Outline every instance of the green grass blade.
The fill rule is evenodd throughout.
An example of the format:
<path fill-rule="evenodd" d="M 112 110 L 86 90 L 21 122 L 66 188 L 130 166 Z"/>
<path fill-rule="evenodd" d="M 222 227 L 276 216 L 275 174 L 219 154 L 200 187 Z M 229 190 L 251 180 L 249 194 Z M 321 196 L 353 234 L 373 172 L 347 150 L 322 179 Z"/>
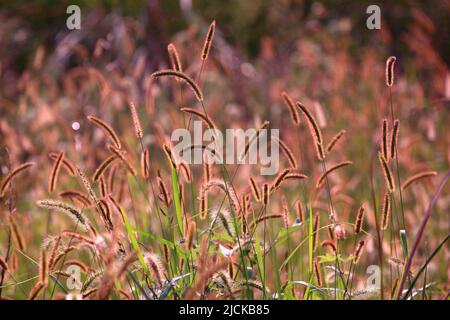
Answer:
<path fill-rule="evenodd" d="M 123 210 L 124 209 L 120 208 L 120 211 L 123 217 L 125 224 L 128 236 L 131 242 L 133 249 L 137 252 L 138 258 L 139 261 L 146 274 L 149 275 L 149 271 L 142 252 L 134 235 L 133 230 L 133 229 L 130 224 L 128 218 L 126 214 Z"/>
<path fill-rule="evenodd" d="M 182 218 L 180 201 L 178 185 L 178 178 L 176 170 L 177 169 L 171 168 L 172 185 L 173 191 L 174 200 L 176 215 L 177 222 L 178 226 L 181 236 L 183 236 L 184 238 L 183 218 Z"/>

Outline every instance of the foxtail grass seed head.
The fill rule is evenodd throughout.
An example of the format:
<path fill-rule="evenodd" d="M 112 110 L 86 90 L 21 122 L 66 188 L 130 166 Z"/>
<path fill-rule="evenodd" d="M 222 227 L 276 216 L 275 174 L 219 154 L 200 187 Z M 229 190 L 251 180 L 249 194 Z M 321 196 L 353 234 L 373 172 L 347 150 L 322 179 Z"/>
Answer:
<path fill-rule="evenodd" d="M 45 288 L 46 287 L 45 284 L 39 281 L 35 284 L 35 285 L 31 290 L 28 296 L 28 299 L 31 300 L 36 300 L 36 299 L 41 293 Z"/>
<path fill-rule="evenodd" d="M 113 142 L 116 148 L 119 149 L 121 148 L 121 144 L 117 134 L 115 132 L 112 128 L 112 127 L 102 120 L 96 117 L 92 116 L 87 116 L 87 119 L 92 123 L 101 129 L 106 135 L 110 137 L 110 138 Z"/>
<path fill-rule="evenodd" d="M 102 177 L 104 173 L 108 168 L 118 157 L 115 155 L 111 155 L 100 164 L 96 170 L 92 178 L 93 181 L 96 182 Z"/>
<path fill-rule="evenodd" d="M 42 248 L 40 253 L 39 268 L 39 281 L 45 285 L 43 286 L 47 286 L 48 282 L 48 272 L 49 274 L 48 265 L 48 261 L 46 251 L 43 249 Z"/>
<path fill-rule="evenodd" d="M 0 186 L 0 198 L 4 197 L 7 189 L 7 187 L 13 178 L 15 176 L 21 172 L 29 168 L 35 164 L 33 162 L 29 162 L 21 165 L 12 170 L 2 181 L 1 185 Z"/>
<path fill-rule="evenodd" d="M 286 176 L 290 173 L 290 169 L 285 169 L 276 177 L 272 184 L 270 188 L 270 192 L 272 192 L 279 188 L 281 184 L 284 180 Z"/>
<path fill-rule="evenodd" d="M 303 180 L 308 178 L 309 177 L 303 174 L 297 173 L 290 173 L 285 176 L 284 181 L 291 180 Z"/>
<path fill-rule="evenodd" d="M 352 164 L 354 162 L 350 161 L 344 161 L 334 165 L 322 174 L 318 180 L 316 186 L 316 188 L 320 188 L 328 175 L 332 172 L 338 169 Z"/>
<path fill-rule="evenodd" d="M 141 176 L 145 179 L 149 178 L 150 174 L 150 153 L 148 148 L 146 148 L 145 147 L 144 152 L 141 153 Z"/>
<path fill-rule="evenodd" d="M 160 195 L 160 197 L 162 201 L 165 205 L 166 207 L 170 207 L 171 200 L 170 197 L 169 192 L 164 182 L 161 177 L 158 176 L 157 179 Z"/>
<path fill-rule="evenodd" d="M 341 139 L 345 134 L 346 132 L 346 130 L 342 130 L 337 134 L 335 135 L 329 143 L 326 148 L 326 152 L 329 153 L 333 150 L 335 146 Z"/>
<path fill-rule="evenodd" d="M 273 219 L 276 219 L 283 218 L 283 214 L 267 214 L 263 215 L 257 219 L 251 222 L 249 226 L 250 229 L 254 229 L 252 228 L 262 222 Z"/>
<path fill-rule="evenodd" d="M 128 170 L 133 176 L 136 176 L 136 172 L 128 158 L 126 156 L 126 152 L 116 148 L 116 147 L 112 145 L 108 145 L 108 149 L 119 158 Z"/>
<path fill-rule="evenodd" d="M 200 198 L 204 197 L 209 193 L 215 188 L 218 188 L 222 190 L 227 196 L 233 209 L 236 213 L 240 212 L 240 205 L 239 198 L 236 193 L 233 187 L 232 187 L 227 183 L 220 179 L 211 179 L 210 181 L 206 182 L 203 183 L 200 192 Z"/>
<path fill-rule="evenodd" d="M 318 214 L 316 214 L 314 218 L 313 231 L 313 250 L 316 251 L 318 244 L 319 237 L 320 223 L 320 215 Z"/>
<path fill-rule="evenodd" d="M 207 215 L 208 205 L 208 199 L 206 194 L 202 194 L 199 198 L 199 208 L 200 206 L 199 212 L 200 210 L 199 215 L 200 219 L 202 220 L 206 219 Z"/>
<path fill-rule="evenodd" d="M 64 152 L 60 152 L 53 165 L 52 168 L 50 176 L 48 189 L 49 193 L 52 193 L 55 189 L 59 173 L 62 162 L 64 158 Z"/>
<path fill-rule="evenodd" d="M 62 160 L 62 164 L 65 169 L 70 176 L 75 176 L 76 174 L 75 166 L 68 160 L 66 156 L 64 156 Z M 58 157 L 58 154 L 56 153 L 50 153 L 49 155 L 50 159 L 54 160 L 55 162 Z"/>
<path fill-rule="evenodd" d="M 49 266 L 49 270 L 52 271 L 54 266 L 56 256 L 59 250 L 61 243 L 62 238 L 61 235 L 60 235 L 55 238 L 57 239 L 53 241 L 52 251 L 51 251 L 48 264 Z"/>
<path fill-rule="evenodd" d="M 172 169 L 176 169 L 177 167 L 177 166 L 173 157 L 172 151 L 168 144 L 164 144 L 163 147 L 164 152 Z"/>
<path fill-rule="evenodd" d="M 395 56 L 391 56 L 387 59 L 386 64 L 386 84 L 388 87 L 392 87 L 394 83 L 394 66 L 396 61 L 396 57 Z"/>
<path fill-rule="evenodd" d="M 410 185 L 417 181 L 421 179 L 426 178 L 432 177 L 437 175 L 437 172 L 435 171 L 425 171 L 416 174 L 412 176 L 405 181 L 402 186 L 402 190 L 403 190 L 407 189 Z"/>
<path fill-rule="evenodd" d="M 108 192 L 106 183 L 104 178 L 103 176 L 99 178 L 98 183 L 98 187 L 100 194 L 101 198 L 106 198 Z"/>
<path fill-rule="evenodd" d="M 190 165 L 185 162 L 181 162 L 179 166 L 180 170 L 183 175 L 185 182 L 190 183 L 192 180 L 192 176 L 191 171 L 189 166 Z"/>
<path fill-rule="evenodd" d="M 86 176 L 84 172 L 80 167 L 76 166 L 76 170 L 79 178 L 80 178 L 82 184 L 89 196 L 92 202 L 99 208 L 100 204 L 99 200 L 92 187 L 91 184 Z"/>
<path fill-rule="evenodd" d="M 387 188 L 392 194 L 395 190 L 395 185 L 394 181 L 393 176 L 387 163 L 387 161 L 381 153 L 379 153 L 379 159 L 382 169 L 385 179 Z"/>
<path fill-rule="evenodd" d="M 182 72 L 182 66 L 177 49 L 173 43 L 170 43 L 167 48 L 171 64 L 172 69 L 178 72 Z"/>
<path fill-rule="evenodd" d="M 357 245 L 354 251 L 354 256 L 353 260 L 354 264 L 358 264 L 362 255 L 365 244 L 365 240 L 360 240 Z"/>
<path fill-rule="evenodd" d="M 302 111 L 307 119 L 309 125 L 310 131 L 313 137 L 316 150 L 318 159 L 322 161 L 325 157 L 325 154 L 323 146 L 323 140 L 321 131 L 315 119 L 311 113 L 304 105 L 299 102 L 296 103 L 296 104 L 298 108 Z"/>
<path fill-rule="evenodd" d="M 296 202 L 295 208 L 296 206 L 296 223 L 300 223 L 304 221 L 304 215 L 301 202 L 302 201 L 298 200 Z"/>
<path fill-rule="evenodd" d="M 357 234 L 362 230 L 363 223 L 364 221 L 365 209 L 364 205 L 365 204 L 361 205 L 356 216 L 354 227 L 354 233 Z"/>
<path fill-rule="evenodd" d="M 384 198 L 382 210 L 382 219 L 381 228 L 382 230 L 386 230 L 388 227 L 389 222 L 390 214 L 391 201 L 390 194 L 386 192 L 384 196 Z"/>
<path fill-rule="evenodd" d="M 400 123 L 398 119 L 394 121 L 394 122 L 391 140 L 390 151 L 390 155 L 391 159 L 394 159 L 396 155 L 396 148 L 398 143 L 399 127 Z"/>
<path fill-rule="evenodd" d="M 321 270 L 320 264 L 319 260 L 315 260 L 314 267 L 314 274 L 316 282 L 318 287 L 322 287 L 323 283 L 322 275 Z"/>
<path fill-rule="evenodd" d="M 267 208 L 269 201 L 269 187 L 267 183 L 263 184 L 263 198 L 262 196 L 264 206 L 266 206 Z"/>
<path fill-rule="evenodd" d="M 24 252 L 27 248 L 25 239 L 23 235 L 23 233 L 20 227 L 16 222 L 14 215 L 9 215 L 9 220 L 8 218 L 10 232 L 13 240 L 16 246 L 20 251 Z"/>
<path fill-rule="evenodd" d="M 86 207 L 90 207 L 92 204 L 90 200 L 82 193 L 76 190 L 68 190 L 66 191 L 60 192 L 59 195 L 60 196 L 64 198 L 70 198 L 68 199 L 79 201 L 82 206 Z"/>
<path fill-rule="evenodd" d="M 162 263 L 160 259 L 156 254 L 152 253 L 149 253 L 145 255 L 145 260 L 150 271 L 157 284 L 161 287 L 165 281 L 165 271 Z"/>
<path fill-rule="evenodd" d="M 193 247 L 195 242 L 196 232 L 196 222 L 192 220 L 189 224 L 186 239 L 187 239 L 186 242 L 188 250 L 191 250 Z"/>
<path fill-rule="evenodd" d="M 270 123 L 269 121 L 264 121 L 264 123 L 260 126 L 256 132 L 246 143 L 244 147 L 244 149 L 242 153 L 239 157 L 240 161 L 244 160 L 247 155 L 249 151 L 251 146 L 258 141 L 259 136 L 260 136 L 262 131 L 268 128 L 268 127 Z"/>
<path fill-rule="evenodd" d="M 75 223 L 81 225 L 87 230 L 88 226 L 88 221 L 86 217 L 82 213 L 80 210 L 66 203 L 57 200 L 48 199 L 44 200 L 40 200 L 36 202 L 39 207 L 45 208 L 50 210 L 54 210 L 65 214 L 71 218 Z"/>
<path fill-rule="evenodd" d="M 294 155 L 290 148 L 280 139 L 276 139 L 283 153 L 286 157 L 287 158 L 292 169 L 296 169 L 297 167 L 297 163 L 295 159 Z"/>
<path fill-rule="evenodd" d="M 207 161 L 203 161 L 202 167 L 203 171 L 203 179 L 207 184 L 211 179 L 211 166 Z"/>
<path fill-rule="evenodd" d="M 201 112 L 191 108 L 181 108 L 180 110 L 183 112 L 194 115 L 198 117 L 207 125 L 209 129 L 215 129 L 217 128 L 213 121 L 205 114 Z"/>
<path fill-rule="evenodd" d="M 216 23 L 215 20 L 213 20 L 209 27 L 205 40 L 202 51 L 201 59 L 204 60 L 206 60 L 207 59 L 211 48 L 212 42 L 214 35 L 215 31 L 215 27 Z"/>
<path fill-rule="evenodd" d="M 261 200 L 261 194 L 258 186 L 255 181 L 253 177 L 250 177 L 249 180 L 251 189 L 253 196 L 257 202 L 260 202 Z"/>
<path fill-rule="evenodd" d="M 194 80 L 187 75 L 185 73 L 172 70 L 163 70 L 155 72 L 151 75 L 153 79 L 154 78 L 157 78 L 167 76 L 169 76 L 184 80 L 189 86 L 195 95 L 198 101 L 201 102 L 203 101 L 203 95 L 201 90 Z"/>
<path fill-rule="evenodd" d="M 292 121 L 295 126 L 298 126 L 300 123 L 300 118 L 297 110 L 293 101 L 287 93 L 288 92 L 283 91 L 282 94 L 283 101 L 286 106 L 289 110 L 291 118 Z"/>
<path fill-rule="evenodd" d="M 326 248 L 330 250 L 332 254 L 336 254 L 337 251 L 336 246 L 336 245 L 333 240 L 325 240 L 321 242 L 321 247 L 322 247 Z"/>
<path fill-rule="evenodd" d="M 388 143 L 388 122 L 386 118 L 383 119 L 382 128 L 382 154 L 384 158 L 385 158 L 387 162 L 389 158 L 388 155 L 388 148 L 389 150 Z"/>
<path fill-rule="evenodd" d="M 129 105 L 132 117 L 133 123 L 135 129 L 135 133 L 138 139 L 142 139 L 143 137 L 143 132 L 138 114 L 136 108 L 135 104 L 133 102 L 129 102 Z"/>

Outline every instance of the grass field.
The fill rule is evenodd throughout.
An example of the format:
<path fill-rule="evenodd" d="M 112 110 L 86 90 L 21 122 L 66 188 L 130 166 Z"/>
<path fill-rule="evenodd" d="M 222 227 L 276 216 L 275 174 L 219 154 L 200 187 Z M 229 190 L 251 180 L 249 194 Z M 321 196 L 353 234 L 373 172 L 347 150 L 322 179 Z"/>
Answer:
<path fill-rule="evenodd" d="M 368 41 L 357 42 L 350 30 L 357 28 L 347 17 L 327 19 L 325 7 L 318 7 L 289 35 L 262 34 L 248 55 L 239 42 L 230 40 L 230 24 L 198 15 L 182 28 L 155 39 L 150 31 L 174 23 L 171 19 L 155 19 L 149 28 L 144 19 L 123 15 L 118 9 L 107 13 L 89 9 L 81 31 L 59 30 L 50 43 L 30 38 L 30 26 L 19 16 L 3 10 L 0 42 L 6 50 L 0 53 L 0 206 L 0 299 L 15 299 L 169 299 L 449 299 L 449 274 L 450 189 L 448 185 L 450 154 L 450 71 L 427 36 L 438 27 L 422 12 L 414 14 L 406 36 L 396 40 L 387 28 L 367 34 Z M 192 132 L 194 120 L 202 120 L 203 129 L 214 127 L 219 130 L 259 128 L 280 129 L 280 167 L 276 175 L 260 175 L 261 164 L 174 164 L 171 136 L 175 129 L 186 128 Z M 27 45 L 28 55 L 14 55 L 14 48 Z M 259 136 L 258 130 L 245 144 L 249 148 Z M 396 41 L 401 41 L 407 49 L 394 50 Z"/>

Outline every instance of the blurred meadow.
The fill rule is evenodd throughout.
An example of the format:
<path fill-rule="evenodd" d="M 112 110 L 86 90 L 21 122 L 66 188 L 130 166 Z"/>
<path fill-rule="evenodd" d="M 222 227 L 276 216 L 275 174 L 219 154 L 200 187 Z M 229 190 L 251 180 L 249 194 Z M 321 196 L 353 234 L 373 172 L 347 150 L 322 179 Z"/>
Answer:
<path fill-rule="evenodd" d="M 450 188 L 447 182 L 450 159 L 450 1 L 377 1 L 381 9 L 381 30 L 368 30 L 366 9 L 372 1 L 321 1 L 299 0 L 255 1 L 43 1 L 0 1 L 0 299 L 66 299 L 68 295 L 89 299 L 448 299 L 450 288 L 449 275 Z M 259 165 L 170 165 L 171 132 L 199 118 L 180 109 L 193 108 L 220 130 L 258 128 L 267 120 L 271 129 L 278 129 L 286 148 L 280 151 L 280 176 L 260 176 Z M 66 8 L 74 3 L 81 8 L 81 30 L 68 30 Z M 177 73 L 166 76 L 154 72 L 171 69 Z M 390 56 L 397 58 L 392 66 L 385 67 Z M 202 91 L 203 99 L 196 98 L 195 87 Z M 373 265 L 380 275 L 373 283 Z M 398 138 L 393 130 L 398 119 Z"/>

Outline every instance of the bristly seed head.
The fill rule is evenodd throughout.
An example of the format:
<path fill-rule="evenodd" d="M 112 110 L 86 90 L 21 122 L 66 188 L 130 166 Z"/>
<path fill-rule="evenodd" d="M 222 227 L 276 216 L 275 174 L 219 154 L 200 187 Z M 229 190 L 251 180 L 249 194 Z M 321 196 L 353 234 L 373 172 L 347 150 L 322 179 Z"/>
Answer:
<path fill-rule="evenodd" d="M 386 84 L 388 87 L 392 87 L 394 83 L 394 66 L 396 61 L 396 57 L 395 56 L 391 56 L 387 59 L 386 64 Z"/>

